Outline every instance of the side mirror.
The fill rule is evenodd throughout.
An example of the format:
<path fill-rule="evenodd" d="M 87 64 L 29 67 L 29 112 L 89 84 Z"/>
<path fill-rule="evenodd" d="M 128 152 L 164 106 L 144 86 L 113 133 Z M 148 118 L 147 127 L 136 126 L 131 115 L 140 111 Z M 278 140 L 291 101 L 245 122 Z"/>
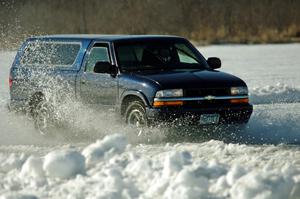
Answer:
<path fill-rule="evenodd" d="M 221 60 L 219 58 L 215 57 L 211 57 L 207 59 L 207 62 L 209 66 L 213 69 L 221 68 Z"/>
<path fill-rule="evenodd" d="M 110 63 L 106 61 L 98 61 L 100 62 L 96 62 L 94 68 L 94 72 L 97 73 L 107 73 L 113 75 L 117 74 L 116 73 L 116 69 L 115 66 L 114 66 Z"/>

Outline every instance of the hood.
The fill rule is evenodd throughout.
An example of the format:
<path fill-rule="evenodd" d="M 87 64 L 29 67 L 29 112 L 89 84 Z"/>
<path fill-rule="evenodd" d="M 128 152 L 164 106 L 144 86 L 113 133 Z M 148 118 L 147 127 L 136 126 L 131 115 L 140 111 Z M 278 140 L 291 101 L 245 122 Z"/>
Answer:
<path fill-rule="evenodd" d="M 237 77 L 223 72 L 212 70 L 211 71 L 207 70 L 194 70 L 188 71 L 167 71 L 159 72 L 153 73 L 155 72 L 148 73 L 144 72 L 137 75 L 147 79 L 157 82 L 161 87 L 161 89 L 184 88 L 182 89 L 189 88 L 220 88 L 229 87 L 246 86 L 243 80 Z"/>

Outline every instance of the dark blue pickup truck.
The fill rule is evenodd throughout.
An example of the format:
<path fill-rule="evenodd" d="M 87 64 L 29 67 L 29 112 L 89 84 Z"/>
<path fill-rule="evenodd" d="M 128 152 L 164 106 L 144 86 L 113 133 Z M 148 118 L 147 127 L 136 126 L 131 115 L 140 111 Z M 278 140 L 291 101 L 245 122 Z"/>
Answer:
<path fill-rule="evenodd" d="M 187 118 L 189 122 L 202 125 L 225 123 L 247 123 L 252 113 L 252 106 L 249 102 L 247 86 L 244 81 L 232 75 L 215 70 L 221 67 L 220 59 L 213 57 L 206 60 L 194 46 L 185 38 L 174 36 L 136 35 L 53 35 L 28 38 L 18 52 L 11 68 L 9 80 L 10 90 L 10 109 L 27 109 L 39 120 L 44 121 L 41 108 L 45 97 L 45 93 L 49 91 L 47 76 L 59 77 L 61 84 L 68 87 L 74 98 L 88 104 L 95 104 L 115 108 L 129 125 L 146 126 L 163 121 L 173 121 L 174 119 Z"/>

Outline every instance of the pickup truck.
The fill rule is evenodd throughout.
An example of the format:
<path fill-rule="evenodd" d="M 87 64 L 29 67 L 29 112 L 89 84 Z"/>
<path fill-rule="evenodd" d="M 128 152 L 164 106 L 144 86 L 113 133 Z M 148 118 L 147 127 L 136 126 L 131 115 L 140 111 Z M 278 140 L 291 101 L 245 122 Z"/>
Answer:
<path fill-rule="evenodd" d="M 238 77 L 216 70 L 221 67 L 221 59 L 214 57 L 205 59 L 202 55 L 187 39 L 176 36 L 142 35 L 48 35 L 28 38 L 20 47 L 10 70 L 9 82 L 10 90 L 10 108 L 14 110 L 28 110 L 36 118 L 39 128 L 45 120 L 44 116 L 47 111 L 42 105 L 45 98 L 45 93 L 49 91 L 49 77 L 59 77 L 61 81 L 60 86 L 67 87 L 73 98 L 87 104 L 111 107 L 119 113 L 127 124 L 138 126 L 148 126 L 162 121 L 171 122 L 177 119 L 188 118 L 189 123 L 204 125 L 226 123 L 247 123 L 252 113 L 253 108 L 249 101 L 247 85 Z"/>

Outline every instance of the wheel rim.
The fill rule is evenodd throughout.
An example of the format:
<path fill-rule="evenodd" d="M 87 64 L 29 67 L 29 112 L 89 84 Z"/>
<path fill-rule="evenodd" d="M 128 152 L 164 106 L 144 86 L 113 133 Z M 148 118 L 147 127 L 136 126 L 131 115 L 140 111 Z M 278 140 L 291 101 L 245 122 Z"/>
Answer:
<path fill-rule="evenodd" d="M 128 120 L 127 123 L 132 126 L 139 128 L 144 127 L 147 125 L 146 120 L 144 115 L 141 111 L 137 109 L 133 109 L 128 116 Z"/>
<path fill-rule="evenodd" d="M 46 130 L 48 126 L 49 119 L 47 110 L 45 108 L 41 108 L 43 109 L 40 109 L 35 118 L 35 124 L 37 128 L 42 135 L 45 135 L 46 133 L 45 129 Z"/>

